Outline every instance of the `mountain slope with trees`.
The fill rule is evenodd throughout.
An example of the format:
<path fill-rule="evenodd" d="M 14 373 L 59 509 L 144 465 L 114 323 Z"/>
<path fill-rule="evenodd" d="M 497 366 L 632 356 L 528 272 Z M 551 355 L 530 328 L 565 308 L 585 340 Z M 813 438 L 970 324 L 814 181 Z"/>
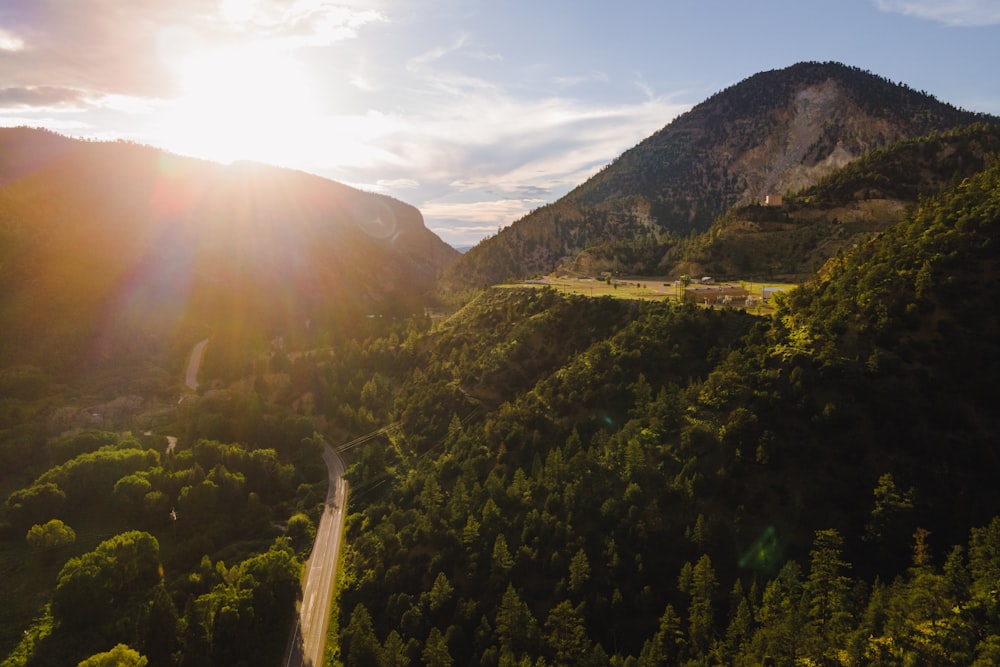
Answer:
<path fill-rule="evenodd" d="M 211 333 L 232 341 L 303 335 L 312 327 L 349 329 L 356 320 L 371 314 L 403 315 L 421 310 L 441 269 L 459 254 L 424 227 L 419 211 L 401 202 L 307 174 L 255 164 L 217 165 L 127 143 L 91 143 L 58 138 L 45 132 L 21 129 L 0 130 L 0 154 L 34 158 L 29 164 L 5 160 L 5 173 L 17 175 L 0 186 L 0 320 L 5 331 L 0 350 L 0 365 L 30 364 L 61 372 L 80 363 L 120 362 L 125 356 L 140 357 L 170 348 L 177 338 Z M 38 145 L 37 154 L 23 148 Z"/>
<path fill-rule="evenodd" d="M 328 417 L 342 408 L 334 393 L 354 391 L 354 378 L 328 379 L 315 413 L 294 390 L 319 373 L 286 356 L 286 351 L 358 347 L 368 336 L 424 311 L 438 272 L 458 254 L 424 227 L 419 211 L 401 202 L 303 173 L 255 164 L 217 165 L 134 144 L 83 142 L 32 128 L 1 128 L 0 133 L 0 467 L 0 599 L 0 655 L 5 666 L 100 664 L 123 660 L 160 665 L 276 665 L 288 639 L 299 591 L 300 568 L 324 503 L 328 478 L 321 457 Z M 197 393 L 182 388 L 183 368 L 194 341 L 209 338 Z M 346 418 L 330 430 L 353 426 Z"/>
<path fill-rule="evenodd" d="M 828 175 L 813 186 L 785 198 L 781 206 L 748 205 L 735 207 L 722 216 L 707 232 L 670 248 L 660 265 L 668 274 L 741 278 L 778 276 L 797 281 L 807 279 L 830 258 L 900 221 L 921 200 L 982 171 L 1000 151 L 1000 124 L 978 123 L 970 126 L 899 142 L 871 152 Z M 585 254 L 597 254 L 597 248 Z"/>
<path fill-rule="evenodd" d="M 996 469 L 999 426 L 990 389 L 1000 365 L 996 235 L 1000 217 L 1000 169 L 995 165 L 922 204 L 911 215 L 828 264 L 814 280 L 789 294 L 773 318 L 663 304 L 620 306 L 609 331 L 606 313 L 557 331 L 574 333 L 566 356 L 548 357 L 526 374 L 483 376 L 480 360 L 489 356 L 500 370 L 546 346 L 544 334 L 518 335 L 499 347 L 487 332 L 544 320 L 544 312 L 578 298 L 526 290 L 494 291 L 472 302 L 462 316 L 400 350 L 400 396 L 451 397 L 383 406 L 386 420 L 412 410 L 388 447 L 372 447 L 355 455 L 347 582 L 341 594 L 340 645 L 346 664 L 729 664 L 796 663 L 851 665 L 992 664 L 1000 654 L 1000 611 L 994 595 L 999 569 Z M 480 382 L 491 386 L 489 402 L 472 395 Z M 480 350 L 473 346 L 477 329 L 486 333 Z"/>
<path fill-rule="evenodd" d="M 1000 661 L 1000 493 L 995 482 L 999 425 L 992 390 L 1000 365 L 997 227 L 1000 222 L 1000 173 L 994 128 L 980 124 L 870 151 L 791 199 L 790 209 L 805 217 L 858 209 L 878 231 L 841 248 L 808 282 L 780 298 L 774 316 L 683 304 L 592 298 L 525 286 L 484 290 L 451 317 L 432 318 L 419 308 L 432 277 L 455 254 L 423 229 L 413 208 L 300 174 L 248 164 L 224 168 L 127 144 L 85 144 L 46 134 L 0 133 L 0 248 L 0 571 L 6 603 L 0 611 L 3 667 L 128 662 L 184 666 L 276 663 L 296 609 L 299 572 L 325 499 L 327 476 L 319 455 L 326 443 L 350 443 L 350 512 L 329 661 L 349 665 L 657 665 L 661 664 L 990 665 Z M 744 110 L 783 88 L 801 103 L 839 109 L 842 80 L 856 80 L 850 110 L 881 100 L 909 122 L 969 119 L 945 106 L 919 107 L 929 98 L 843 66 L 805 64 L 740 85 L 715 97 Z M 800 167 L 836 162 L 810 139 L 815 128 L 795 113 L 782 127 Z M 747 174 L 815 178 L 825 167 L 795 172 L 794 160 L 769 162 L 750 148 L 742 159 Z M 197 389 L 178 402 L 183 362 L 193 342 L 211 335 Z M 654 236 L 620 242 L 639 260 L 664 245 Z M 756 210 L 738 207 L 715 228 L 722 240 Z M 697 130 L 750 140 L 752 129 L 708 124 Z M 721 263 L 735 258 L 705 245 Z"/>
<path fill-rule="evenodd" d="M 577 268 L 593 273 L 603 270 L 654 274 L 670 248 L 690 234 L 703 232 L 732 206 L 762 201 L 765 195 L 798 191 L 876 148 L 899 141 L 995 118 L 959 110 L 928 95 L 855 68 L 835 63 L 802 63 L 783 69 L 757 74 L 709 98 L 630 150 L 560 200 L 536 210 L 470 250 L 446 272 L 445 285 L 456 291 L 568 267 L 584 249 L 604 247 L 597 257 Z"/>

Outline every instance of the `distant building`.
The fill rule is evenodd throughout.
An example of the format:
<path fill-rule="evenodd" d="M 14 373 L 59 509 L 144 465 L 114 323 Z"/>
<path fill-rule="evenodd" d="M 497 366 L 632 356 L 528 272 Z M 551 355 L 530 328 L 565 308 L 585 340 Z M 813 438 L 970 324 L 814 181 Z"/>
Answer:
<path fill-rule="evenodd" d="M 779 194 L 769 194 L 765 196 L 764 205 L 767 206 L 782 206 L 783 202 L 783 197 Z"/>
<path fill-rule="evenodd" d="M 709 286 L 700 285 L 687 287 L 684 293 L 685 300 L 704 305 L 729 305 L 737 307 L 744 306 L 749 295 L 747 290 L 737 285 L 719 285 Z"/>
<path fill-rule="evenodd" d="M 767 301 L 773 297 L 776 293 L 783 292 L 785 289 L 778 287 L 763 287 L 761 295 L 762 300 Z"/>
<path fill-rule="evenodd" d="M 705 276 L 700 279 L 700 283 L 703 285 L 710 285 L 715 283 L 714 278 L 710 276 Z"/>

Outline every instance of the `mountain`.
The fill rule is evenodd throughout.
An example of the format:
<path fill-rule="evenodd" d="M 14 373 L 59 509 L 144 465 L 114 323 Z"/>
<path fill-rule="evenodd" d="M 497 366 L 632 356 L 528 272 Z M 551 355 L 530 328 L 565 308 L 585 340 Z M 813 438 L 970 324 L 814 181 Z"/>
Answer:
<path fill-rule="evenodd" d="M 806 280 L 830 258 L 903 220 L 907 212 L 917 205 L 921 198 L 931 196 L 983 170 L 1000 152 L 1000 123 L 977 123 L 970 126 L 902 141 L 875 150 L 824 177 L 816 184 L 784 199 L 782 206 L 765 206 L 757 203 L 731 208 L 705 233 L 671 248 L 660 263 L 673 275 L 683 275 L 746 278 L 769 276 L 795 281 Z M 591 253 L 585 251 L 574 264 L 582 264 Z"/>
<path fill-rule="evenodd" d="M 141 651 L 150 664 L 277 664 L 288 640 L 305 559 L 330 481 L 321 456 L 327 415 L 343 407 L 339 393 L 369 378 L 330 378 L 309 398 L 283 399 L 317 374 L 311 355 L 348 357 L 366 337 L 421 318 L 439 271 L 459 254 L 425 228 L 419 211 L 404 203 L 303 173 L 256 164 L 218 165 L 128 143 L 86 143 L 35 129 L 0 129 L 0 485 L 0 577 L 3 581 L 0 625 L 0 661 L 5 665 L 74 665 L 114 647 L 117 653 Z M 178 399 L 186 363 L 194 342 L 208 338 L 197 391 Z M 214 646 L 197 638 L 214 636 Z"/>
<path fill-rule="evenodd" d="M 591 272 L 606 270 L 652 273 L 663 270 L 659 263 L 678 239 L 704 231 L 729 208 L 761 201 L 767 195 L 799 191 L 872 150 L 894 142 L 993 118 L 957 109 L 930 96 L 856 68 L 836 63 L 806 62 L 783 69 L 760 73 L 710 97 L 625 153 L 593 177 L 556 202 L 536 210 L 468 252 L 446 272 L 444 284 L 452 289 L 477 287 L 570 265 L 586 249 L 594 256 L 576 269 Z"/>
<path fill-rule="evenodd" d="M 0 345 L 0 365 L 33 364 L 59 373 L 78 365 L 140 357 L 169 347 L 175 340 L 210 334 L 239 341 L 308 335 L 310 331 L 349 331 L 368 315 L 419 313 L 439 271 L 459 254 L 424 227 L 420 213 L 408 204 L 303 173 L 243 162 L 227 166 L 181 157 L 138 144 L 78 142 L 40 130 L 0 129 L 0 324 L 6 332 Z"/>
<path fill-rule="evenodd" d="M 70 151 L 77 144 L 75 140 L 53 132 L 34 128 L 18 127 L 0 129 L 0 134 L 2 138 L 0 154 L 0 184 L 4 184 L 35 171 Z"/>
<path fill-rule="evenodd" d="M 883 230 L 833 256 L 811 280 L 778 298 L 773 316 L 680 303 L 593 298 L 530 286 L 487 289 L 447 319 L 381 317 L 410 304 L 353 280 L 396 269 L 344 256 L 343 244 L 369 262 L 390 256 L 391 217 L 319 179 L 253 165 L 224 168 L 127 145 L 78 145 L 24 169 L 0 190 L 0 305 L 7 365 L 0 373 L 0 479 L 6 495 L 0 513 L 0 650 L 9 665 L 73 665 L 109 650 L 157 665 L 274 664 L 286 647 L 315 520 L 324 512 L 328 477 L 320 461 L 324 445 L 339 443 L 350 464 L 345 544 L 330 650 L 345 664 L 558 665 L 1000 665 L 1000 486 L 996 485 L 1000 423 L 993 392 L 1000 366 L 1000 247 L 1000 172 L 989 129 L 972 127 L 874 151 L 797 196 L 795 210 L 851 210 L 860 201 L 918 199 Z M 180 364 L 157 366 L 167 390 L 150 398 L 118 376 L 105 412 L 70 371 L 113 366 L 212 333 L 209 351 L 234 350 L 210 375 L 213 386 L 177 401 Z M 955 164 L 976 154 L 985 167 L 929 196 Z M 434 261 L 398 260 L 422 276 Z M 348 268 L 333 277 L 323 260 L 332 256 Z M 407 208 L 378 198 L 399 220 Z"/>

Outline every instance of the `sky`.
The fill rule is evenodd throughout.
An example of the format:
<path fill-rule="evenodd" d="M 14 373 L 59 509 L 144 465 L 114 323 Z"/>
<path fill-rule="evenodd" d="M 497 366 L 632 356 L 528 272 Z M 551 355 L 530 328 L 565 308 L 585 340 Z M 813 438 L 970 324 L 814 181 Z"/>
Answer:
<path fill-rule="evenodd" d="M 38 126 L 76 137 L 129 140 L 215 161 L 253 160 L 295 168 L 403 200 L 421 209 L 428 227 L 454 246 L 472 245 L 538 207 L 558 199 L 629 148 L 709 96 L 756 73 L 807 61 L 838 61 L 867 70 L 972 111 L 1000 114 L 1000 0 L 322 0 L 0 0 L 0 126 Z"/>

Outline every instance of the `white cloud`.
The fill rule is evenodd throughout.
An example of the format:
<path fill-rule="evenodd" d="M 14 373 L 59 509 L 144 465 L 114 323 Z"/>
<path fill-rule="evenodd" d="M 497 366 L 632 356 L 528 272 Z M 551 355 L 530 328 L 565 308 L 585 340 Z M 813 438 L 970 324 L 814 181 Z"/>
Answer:
<path fill-rule="evenodd" d="M 529 181 L 544 181 L 547 188 L 566 184 L 566 179 L 576 180 L 581 172 L 592 171 L 655 131 L 689 107 L 660 96 L 630 104 L 606 105 L 565 97 L 525 98 L 495 82 L 426 65 L 463 47 L 464 39 L 450 47 L 431 50 L 411 63 L 412 85 L 420 86 L 419 102 L 396 117 L 397 125 L 391 132 L 369 139 L 421 175 L 421 182 L 435 182 L 468 189 L 490 185 L 503 191 Z"/>
<path fill-rule="evenodd" d="M 6 51 L 13 52 L 22 50 L 24 47 L 24 43 L 23 39 L 8 31 L 0 28 L 0 51 Z"/>
<path fill-rule="evenodd" d="M 634 85 L 645 95 L 647 99 L 654 99 L 656 96 L 653 89 L 645 79 L 641 73 L 637 72 L 634 78 Z"/>
<path fill-rule="evenodd" d="M 13 58 L 0 59 L 0 78 L 8 86 L 0 97 L 18 118 L 44 115 L 30 124 L 94 134 L 107 128 L 54 119 L 56 104 L 115 118 L 117 133 L 183 153 L 198 154 L 206 142 L 197 130 L 218 105 L 193 108 L 191 118 L 178 113 L 173 95 L 184 92 L 178 66 L 187 57 L 217 50 L 241 54 L 240 44 L 253 43 L 284 58 L 310 57 L 311 73 L 328 77 L 323 83 L 327 104 L 295 115 L 261 133 L 252 128 L 259 153 L 246 157 L 301 168 L 420 204 L 430 224 L 467 225 L 473 234 L 491 231 L 566 193 L 624 150 L 651 134 L 687 108 L 643 85 L 646 98 L 609 105 L 567 95 L 609 83 L 611 75 L 595 68 L 566 76 L 538 73 L 537 85 L 527 85 L 523 78 L 497 75 L 509 67 L 491 44 L 477 43 L 477 31 L 445 30 L 447 36 L 387 60 L 363 38 L 366 25 L 397 25 L 373 1 L 340 0 L 178 0 L 173 3 L 136 3 L 119 8 L 112 0 L 9 0 L 0 32 L 0 49 L 18 48 L 31 36 L 15 68 Z M 257 70 L 255 96 L 281 88 Z M 235 144 L 248 124 L 246 119 L 223 128 Z M 35 23 L 34 2 L 47 6 L 45 25 Z M 359 36 L 357 47 L 335 47 L 332 43 Z M 145 131 L 139 121 L 147 115 Z"/>
<path fill-rule="evenodd" d="M 386 21 L 383 12 L 347 1 L 335 3 L 323 0 L 175 0 L 168 2 L 119 2 L 115 0 L 5 0 L 0 7 L 0 54 L 17 52 L 18 58 L 0 58 L 0 78 L 7 86 L 61 86 L 90 91 L 92 96 L 103 94 L 169 96 L 175 92 L 170 62 L 197 52 L 250 43 L 267 44 L 287 52 L 306 47 L 323 47 L 356 37 L 365 26 Z"/>
<path fill-rule="evenodd" d="M 153 113 L 161 109 L 164 105 L 163 101 L 150 98 L 125 95 L 116 95 L 112 94 L 86 100 L 94 107 L 131 114 L 142 115 Z"/>
<path fill-rule="evenodd" d="M 464 102 L 455 99 L 453 115 L 438 120 L 425 119 L 423 142 L 429 152 L 436 147 L 446 147 L 447 164 L 452 180 L 448 183 L 465 190 L 493 187 L 500 191 L 514 191 L 528 184 L 551 191 L 578 184 L 604 164 L 666 124 L 688 107 L 659 99 L 637 105 L 593 106 L 571 99 L 522 100 L 502 94 L 488 100 L 470 99 Z M 434 175 L 434 163 L 425 167 Z"/>
<path fill-rule="evenodd" d="M 950 26 L 967 27 L 995 25 L 1000 24 L 1000 4 L 995 0 L 874 0 L 877 8 L 882 11 L 902 14 L 907 16 L 939 22 Z"/>
<path fill-rule="evenodd" d="M 14 109 L 49 110 L 71 110 L 80 108 L 85 96 L 81 91 L 67 88 L 48 86 L 22 86 L 14 87 L 0 88 L 0 108 Z"/>
<path fill-rule="evenodd" d="M 468 40 L 468 35 L 462 34 L 455 38 L 450 45 L 442 45 L 436 46 L 420 54 L 411 58 L 408 64 L 408 69 L 413 70 L 421 70 L 426 66 L 445 57 L 450 54 L 460 50 L 465 46 Z"/>
<path fill-rule="evenodd" d="M 412 190 L 420 187 L 420 182 L 413 179 L 403 178 L 397 179 L 379 179 L 375 184 L 380 191 L 389 190 Z"/>
<path fill-rule="evenodd" d="M 544 201 L 536 199 L 529 200 L 517 199 L 502 199 L 500 200 L 470 202 L 466 203 L 438 203 L 432 202 L 424 204 L 420 208 L 425 217 L 456 221 L 466 221 L 479 224 L 486 229 L 494 229 L 499 226 L 504 226 L 528 213 L 532 209 L 542 205 Z"/>
<path fill-rule="evenodd" d="M 429 227 L 449 240 L 456 238 L 455 226 L 466 228 L 473 237 L 506 225 L 547 202 L 553 201 L 597 172 L 604 165 L 690 108 L 646 88 L 646 99 L 616 104 L 597 103 L 567 96 L 527 97 L 516 83 L 506 85 L 463 73 L 459 70 L 468 55 L 478 48 L 463 36 L 443 47 L 426 49 L 410 61 L 404 85 L 418 91 L 404 110 L 377 116 L 380 126 L 366 124 L 364 116 L 355 118 L 356 128 L 339 132 L 341 136 L 364 136 L 366 145 L 377 150 L 380 158 L 328 173 L 333 179 L 367 183 L 366 187 L 397 196 L 420 207 Z M 605 75 L 594 71 L 589 78 L 599 82 Z"/>
<path fill-rule="evenodd" d="M 80 121 L 63 118 L 18 116 L 7 115 L 0 110 L 0 127 L 30 127 L 43 128 L 69 135 L 77 135 L 89 128 L 88 124 Z"/>
<path fill-rule="evenodd" d="M 284 0 L 222 0 L 218 7 L 218 18 L 229 24 L 247 32 L 262 33 L 279 33 L 294 32 L 337 40 L 355 36 L 359 28 L 370 22 L 386 20 L 381 13 L 370 8 L 362 9 L 351 8 L 344 3 L 333 4 L 325 0 L 295 0 L 291 2 Z"/>
<path fill-rule="evenodd" d="M 348 78 L 349 84 L 362 92 L 371 93 L 377 92 L 382 90 L 382 85 L 361 71 L 355 71 L 348 74 Z"/>
<path fill-rule="evenodd" d="M 473 246 L 483 239 L 499 232 L 499 227 L 472 223 L 460 223 L 458 224 L 432 224 L 428 228 L 448 243 L 456 247 Z"/>

